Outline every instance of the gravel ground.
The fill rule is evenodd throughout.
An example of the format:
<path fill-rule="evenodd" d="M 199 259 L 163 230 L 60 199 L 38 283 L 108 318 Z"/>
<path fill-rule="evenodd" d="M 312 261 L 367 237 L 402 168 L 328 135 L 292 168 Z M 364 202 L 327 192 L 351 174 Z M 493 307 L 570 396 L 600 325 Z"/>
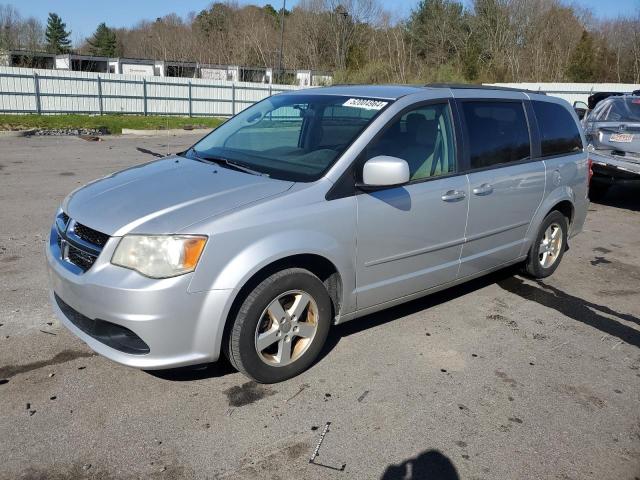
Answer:
<path fill-rule="evenodd" d="M 530 281 L 513 269 L 334 328 L 321 360 L 305 374 L 282 384 L 263 386 L 252 383 L 222 362 L 200 370 L 187 369 L 150 373 L 122 367 L 94 354 L 59 324 L 49 308 L 43 252 L 53 214 L 66 193 L 89 180 L 189 145 L 194 137 L 145 137 L 88 142 L 75 138 L 0 138 L 0 439 L 0 479 L 266 478 L 405 479 L 640 479 L 640 197 L 637 190 L 615 188 L 603 204 L 592 204 L 584 233 L 574 239 L 557 273 L 542 282 Z M 308 462 L 327 424 L 331 422 L 314 464 Z"/>

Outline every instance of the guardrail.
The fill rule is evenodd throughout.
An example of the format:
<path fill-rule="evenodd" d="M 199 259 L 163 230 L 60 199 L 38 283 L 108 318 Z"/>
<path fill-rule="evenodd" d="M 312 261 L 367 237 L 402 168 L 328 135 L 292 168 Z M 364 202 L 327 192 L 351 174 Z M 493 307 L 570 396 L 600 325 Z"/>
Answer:
<path fill-rule="evenodd" d="M 110 74 L 97 74 L 86 72 L 68 72 L 2 67 L 0 71 L 0 113 L 69 114 L 99 114 L 177 115 L 193 117 L 200 116 L 231 116 L 254 103 L 273 94 L 298 88 L 286 85 L 240 84 L 229 82 L 217 82 L 209 80 L 166 77 L 162 79 Z"/>

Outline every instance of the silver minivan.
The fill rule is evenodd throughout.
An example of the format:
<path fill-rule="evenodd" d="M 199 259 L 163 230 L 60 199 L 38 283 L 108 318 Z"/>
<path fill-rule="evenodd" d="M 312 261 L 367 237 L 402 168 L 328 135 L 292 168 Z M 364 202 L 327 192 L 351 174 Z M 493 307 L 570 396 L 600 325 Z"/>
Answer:
<path fill-rule="evenodd" d="M 565 101 L 530 92 L 496 88 L 436 85 L 432 86 L 340 86 L 296 91 L 272 96 L 244 110 L 184 152 L 109 175 L 70 193 L 55 216 L 46 253 L 50 275 L 52 304 L 61 322 L 95 351 L 119 363 L 144 369 L 161 369 L 217 361 L 223 351 L 235 368 L 258 382 L 278 382 L 306 370 L 319 355 L 331 326 L 455 285 L 518 262 L 535 278 L 547 277 L 558 267 L 570 238 L 581 231 L 587 213 L 589 165 L 577 116 Z"/>

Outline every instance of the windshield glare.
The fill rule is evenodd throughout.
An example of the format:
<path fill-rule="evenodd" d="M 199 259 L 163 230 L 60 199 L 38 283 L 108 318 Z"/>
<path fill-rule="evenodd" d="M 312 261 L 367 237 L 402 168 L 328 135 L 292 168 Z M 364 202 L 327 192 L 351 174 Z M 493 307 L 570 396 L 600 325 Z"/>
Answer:
<path fill-rule="evenodd" d="M 190 151 L 198 157 L 211 160 L 224 159 L 276 178 L 293 181 L 312 181 L 321 177 L 324 173 L 371 122 L 376 115 L 390 103 L 385 100 L 370 99 L 328 95 L 284 95 L 272 96 L 248 108 L 219 127 L 195 145 Z"/>

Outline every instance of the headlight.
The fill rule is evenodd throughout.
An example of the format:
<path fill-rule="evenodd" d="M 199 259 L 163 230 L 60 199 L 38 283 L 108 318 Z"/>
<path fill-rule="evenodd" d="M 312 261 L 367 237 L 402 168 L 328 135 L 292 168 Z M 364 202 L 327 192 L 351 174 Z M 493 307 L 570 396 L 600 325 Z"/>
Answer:
<path fill-rule="evenodd" d="M 167 278 L 187 273 L 194 270 L 198 262 L 207 240 L 206 236 L 177 235 L 173 236 L 163 235 L 126 235 L 120 241 L 111 260 L 112 264 L 135 270 L 146 276 L 154 278 Z"/>

